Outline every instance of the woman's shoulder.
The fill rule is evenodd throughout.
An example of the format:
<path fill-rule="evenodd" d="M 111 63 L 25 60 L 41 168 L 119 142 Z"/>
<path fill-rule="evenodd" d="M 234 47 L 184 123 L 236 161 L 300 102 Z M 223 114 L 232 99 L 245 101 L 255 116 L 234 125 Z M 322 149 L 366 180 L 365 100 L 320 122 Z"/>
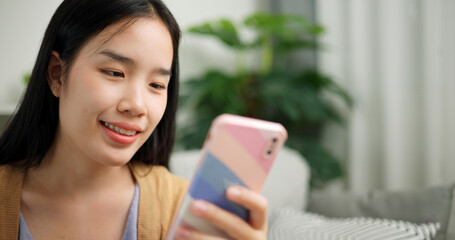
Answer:
<path fill-rule="evenodd" d="M 25 172 L 25 171 L 21 166 L 19 163 L 10 163 L 6 164 L 0 164 L 0 178 L 2 183 L 4 179 L 6 179 L 10 180 L 17 179 L 18 180 L 22 178 Z"/>
<path fill-rule="evenodd" d="M 0 167 L 0 214 L 0 235 L 0 239 L 12 239 L 13 237 L 17 237 L 18 226 L 19 220 L 20 204 L 21 190 L 25 170 L 15 164 L 1 164 Z"/>
<path fill-rule="evenodd" d="M 25 174 L 25 170 L 18 165 L 16 164 L 0 164 L 0 199 L 4 197 L 8 198 L 8 195 L 20 192 L 23 180 Z"/>

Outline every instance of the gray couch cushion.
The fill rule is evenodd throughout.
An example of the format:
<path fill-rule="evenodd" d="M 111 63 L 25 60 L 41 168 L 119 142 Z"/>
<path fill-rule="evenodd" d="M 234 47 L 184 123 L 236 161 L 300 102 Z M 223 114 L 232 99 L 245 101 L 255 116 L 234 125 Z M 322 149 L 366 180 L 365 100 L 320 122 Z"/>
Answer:
<path fill-rule="evenodd" d="M 442 186 L 409 191 L 373 191 L 366 193 L 338 193 L 311 193 L 309 200 L 308 211 L 321 214 L 326 216 L 343 218 L 352 217 L 363 217 L 386 218 L 413 222 L 418 224 L 423 223 L 436 222 L 440 222 L 440 230 L 436 239 L 455 239 L 454 231 L 455 223 L 453 196 L 454 186 Z"/>
<path fill-rule="evenodd" d="M 419 224 L 403 221 L 388 219 L 369 218 L 365 217 L 341 218 L 334 218 L 328 217 L 318 214 L 311 213 L 289 207 L 284 207 L 275 211 L 273 220 L 270 225 L 269 240 L 279 240 L 283 239 L 290 240 L 298 240 L 303 239 L 307 240 L 316 239 L 321 240 L 328 239 L 373 240 L 424 240 L 433 239 L 437 231 L 441 225 L 437 223 Z"/>

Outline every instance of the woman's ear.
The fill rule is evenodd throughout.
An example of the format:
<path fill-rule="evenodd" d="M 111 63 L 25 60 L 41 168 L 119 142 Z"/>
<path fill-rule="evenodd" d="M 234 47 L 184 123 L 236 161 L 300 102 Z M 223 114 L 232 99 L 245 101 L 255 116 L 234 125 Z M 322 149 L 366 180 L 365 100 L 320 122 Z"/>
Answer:
<path fill-rule="evenodd" d="M 62 86 L 63 66 L 64 68 L 63 62 L 60 58 L 59 53 L 55 51 L 52 51 L 49 62 L 48 67 L 48 78 L 47 80 L 50 88 L 52 92 L 55 97 L 60 97 L 61 95 Z"/>

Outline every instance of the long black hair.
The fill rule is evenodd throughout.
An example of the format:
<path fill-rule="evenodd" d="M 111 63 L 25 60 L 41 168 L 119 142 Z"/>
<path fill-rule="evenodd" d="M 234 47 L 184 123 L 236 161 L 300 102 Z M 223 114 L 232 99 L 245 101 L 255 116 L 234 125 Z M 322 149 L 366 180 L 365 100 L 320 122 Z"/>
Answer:
<path fill-rule="evenodd" d="M 178 24 L 169 10 L 160 0 L 64 0 L 54 14 L 46 30 L 31 76 L 28 86 L 23 96 L 20 106 L 10 120 L 3 134 L 0 138 L 0 164 L 23 161 L 22 166 L 27 168 L 39 165 L 53 142 L 56 132 L 59 114 L 58 110 L 59 100 L 52 93 L 47 82 L 48 74 L 48 66 L 52 50 L 58 52 L 68 70 L 77 54 L 85 43 L 108 26 L 125 19 L 148 18 L 159 18 L 166 26 L 170 33 L 173 43 L 173 59 L 171 71 L 171 77 L 168 89 L 168 101 L 163 117 L 152 134 L 131 159 L 132 162 L 142 162 L 147 164 L 168 166 L 169 157 L 173 147 L 175 131 L 175 119 L 177 107 L 179 78 L 178 69 L 178 48 L 181 34 Z"/>

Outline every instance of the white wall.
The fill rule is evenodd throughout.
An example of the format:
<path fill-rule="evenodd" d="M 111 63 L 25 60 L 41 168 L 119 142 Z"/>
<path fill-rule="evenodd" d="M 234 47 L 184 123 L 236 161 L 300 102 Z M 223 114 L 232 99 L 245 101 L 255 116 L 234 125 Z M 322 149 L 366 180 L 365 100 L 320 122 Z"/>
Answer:
<path fill-rule="evenodd" d="M 0 75 L 0 105 L 15 103 L 19 98 L 24 87 L 21 76 L 32 68 L 46 27 L 55 9 L 61 1 L 59 0 L 47 0 L 43 1 L 29 0 L 18 1 L 12 0 L 2 0 L 0 3 Z"/>
<path fill-rule="evenodd" d="M 13 0 L 0 0 L 0 74 L 0 107 L 5 105 L 14 104 L 18 101 L 24 88 L 22 81 L 22 75 L 32 69 L 46 27 L 53 13 L 62 0 L 23 0 L 19 1 Z M 227 0 L 223 1 L 203 0 L 164 0 L 180 24 L 183 30 L 189 26 L 210 19 L 215 19 L 221 17 L 226 17 L 239 20 L 248 14 L 262 8 L 266 5 L 265 0 Z M 231 61 L 233 57 L 221 46 L 210 40 L 184 35 L 181 46 L 181 78 L 186 79 L 199 73 L 207 66 L 215 66 L 230 69 Z M 213 53 L 217 53 L 218 57 L 214 60 Z"/>

